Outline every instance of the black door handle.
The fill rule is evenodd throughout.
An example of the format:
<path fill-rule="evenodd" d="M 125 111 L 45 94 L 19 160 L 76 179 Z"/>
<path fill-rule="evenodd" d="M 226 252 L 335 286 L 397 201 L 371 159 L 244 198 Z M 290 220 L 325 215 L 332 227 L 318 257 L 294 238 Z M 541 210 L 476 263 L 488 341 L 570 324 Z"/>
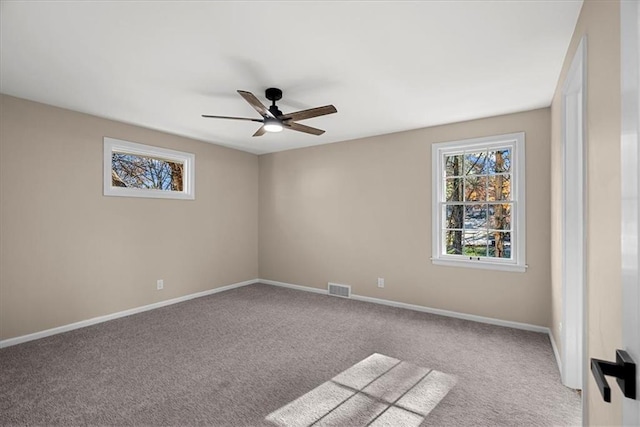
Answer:
<path fill-rule="evenodd" d="M 616 377 L 618 384 L 623 392 L 625 397 L 636 399 L 636 366 L 634 362 L 627 352 L 623 350 L 616 350 L 616 363 L 606 361 L 592 358 L 591 361 L 591 369 L 601 394 L 606 402 L 611 402 L 611 392 L 607 381 L 605 375 Z"/>

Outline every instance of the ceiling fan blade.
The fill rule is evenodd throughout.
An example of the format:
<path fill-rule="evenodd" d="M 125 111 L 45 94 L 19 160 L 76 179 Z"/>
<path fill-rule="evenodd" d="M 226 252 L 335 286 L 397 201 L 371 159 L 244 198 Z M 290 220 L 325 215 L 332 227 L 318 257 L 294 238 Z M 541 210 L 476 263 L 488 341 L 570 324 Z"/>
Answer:
<path fill-rule="evenodd" d="M 251 136 L 255 137 L 264 135 L 266 132 L 264 125 L 262 126 Z"/>
<path fill-rule="evenodd" d="M 238 90 L 237 92 L 263 117 L 274 117 L 274 115 L 270 112 L 268 108 L 263 105 L 252 93 L 246 91 Z"/>
<path fill-rule="evenodd" d="M 227 119 L 238 120 L 251 121 L 263 123 L 263 120 L 251 118 L 232 117 L 228 116 L 207 115 L 206 115 L 202 115 L 202 117 L 207 118 L 216 118 Z"/>
<path fill-rule="evenodd" d="M 289 113 L 279 117 L 282 120 L 290 120 L 297 121 L 311 118 L 329 114 L 336 113 L 337 109 L 332 105 L 325 105 L 327 106 L 320 107 Z"/>
<path fill-rule="evenodd" d="M 290 122 L 283 122 L 283 126 L 284 126 L 289 129 L 315 135 L 320 135 L 326 132 L 323 130 L 304 125 L 297 123 L 289 121 Z"/>

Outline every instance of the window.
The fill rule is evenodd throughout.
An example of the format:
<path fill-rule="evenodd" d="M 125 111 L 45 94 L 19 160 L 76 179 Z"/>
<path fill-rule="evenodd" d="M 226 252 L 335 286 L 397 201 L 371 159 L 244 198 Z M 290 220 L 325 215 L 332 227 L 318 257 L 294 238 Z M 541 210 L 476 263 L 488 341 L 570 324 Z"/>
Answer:
<path fill-rule="evenodd" d="M 525 191 L 524 132 L 504 135 L 434 144 L 432 148 L 433 186 L 433 253 L 432 260 L 434 264 L 515 271 L 525 271 Z"/>
<path fill-rule="evenodd" d="M 156 198 L 195 199 L 194 186 L 195 156 L 192 154 L 104 137 L 104 195 L 111 196 L 144 197 Z"/>

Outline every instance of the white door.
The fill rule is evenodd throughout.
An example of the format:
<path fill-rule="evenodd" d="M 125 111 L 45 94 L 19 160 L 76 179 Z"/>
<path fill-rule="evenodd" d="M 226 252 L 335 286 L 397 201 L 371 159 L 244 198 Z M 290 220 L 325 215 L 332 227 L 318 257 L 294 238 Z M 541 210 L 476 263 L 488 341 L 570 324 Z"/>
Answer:
<path fill-rule="evenodd" d="M 640 291 L 639 268 L 640 262 L 639 239 L 639 216 L 638 203 L 640 186 L 638 168 L 640 164 L 638 144 L 640 140 L 639 136 L 640 124 L 640 69 L 639 65 L 640 55 L 640 8 L 637 1 L 621 1 L 621 62 L 622 118 L 621 163 L 622 216 L 621 220 L 622 246 L 622 265 L 623 347 L 638 365 L 640 361 Z M 628 426 L 640 426 L 640 401 L 625 398 L 623 404 L 623 425 Z M 637 390 L 640 382 L 636 376 Z"/>

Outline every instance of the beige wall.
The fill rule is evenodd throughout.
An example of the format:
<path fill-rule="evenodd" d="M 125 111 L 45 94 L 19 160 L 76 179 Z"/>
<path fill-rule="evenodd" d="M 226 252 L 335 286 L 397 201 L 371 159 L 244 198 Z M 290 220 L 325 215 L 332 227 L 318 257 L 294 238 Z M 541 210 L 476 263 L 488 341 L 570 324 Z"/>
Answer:
<path fill-rule="evenodd" d="M 261 278 L 325 289 L 329 281 L 351 285 L 356 294 L 512 321 L 547 326 L 550 318 L 550 164 L 550 109 L 534 111 L 277 153 L 260 156 L 260 199 L 259 254 Z M 431 143 L 515 132 L 526 131 L 527 193 L 527 273 L 517 273 L 437 266 L 431 264 Z M 385 289 L 377 288 L 377 277 L 385 277 Z"/>
<path fill-rule="evenodd" d="M 0 339 L 5 339 L 254 278 L 258 275 L 257 242 L 258 210 L 258 157 L 251 154 L 6 96 L 1 96 L 0 173 Z M 196 201 L 106 197 L 102 195 L 103 136 L 196 153 Z M 163 278 L 165 290 L 156 291 L 156 280 Z"/>
<path fill-rule="evenodd" d="M 561 191 L 562 181 L 561 156 L 562 108 L 561 89 L 578 44 L 583 35 L 587 34 L 587 95 L 586 154 L 587 158 L 586 181 L 586 229 L 587 247 L 586 252 L 587 312 L 588 334 L 587 338 L 588 358 L 594 357 L 611 360 L 615 357 L 615 349 L 621 346 L 621 297 L 620 207 L 621 203 L 620 184 L 620 145 L 621 123 L 620 72 L 620 6 L 618 1 L 597 1 L 585 0 L 564 64 L 552 105 L 552 228 L 553 232 L 552 251 L 553 316 L 551 329 L 560 346 L 560 334 L 559 325 L 562 314 L 561 245 Z M 591 425 L 620 425 L 622 396 L 618 387 L 612 387 L 612 403 L 604 403 L 589 371 L 586 393 L 588 404 L 586 421 Z"/>

